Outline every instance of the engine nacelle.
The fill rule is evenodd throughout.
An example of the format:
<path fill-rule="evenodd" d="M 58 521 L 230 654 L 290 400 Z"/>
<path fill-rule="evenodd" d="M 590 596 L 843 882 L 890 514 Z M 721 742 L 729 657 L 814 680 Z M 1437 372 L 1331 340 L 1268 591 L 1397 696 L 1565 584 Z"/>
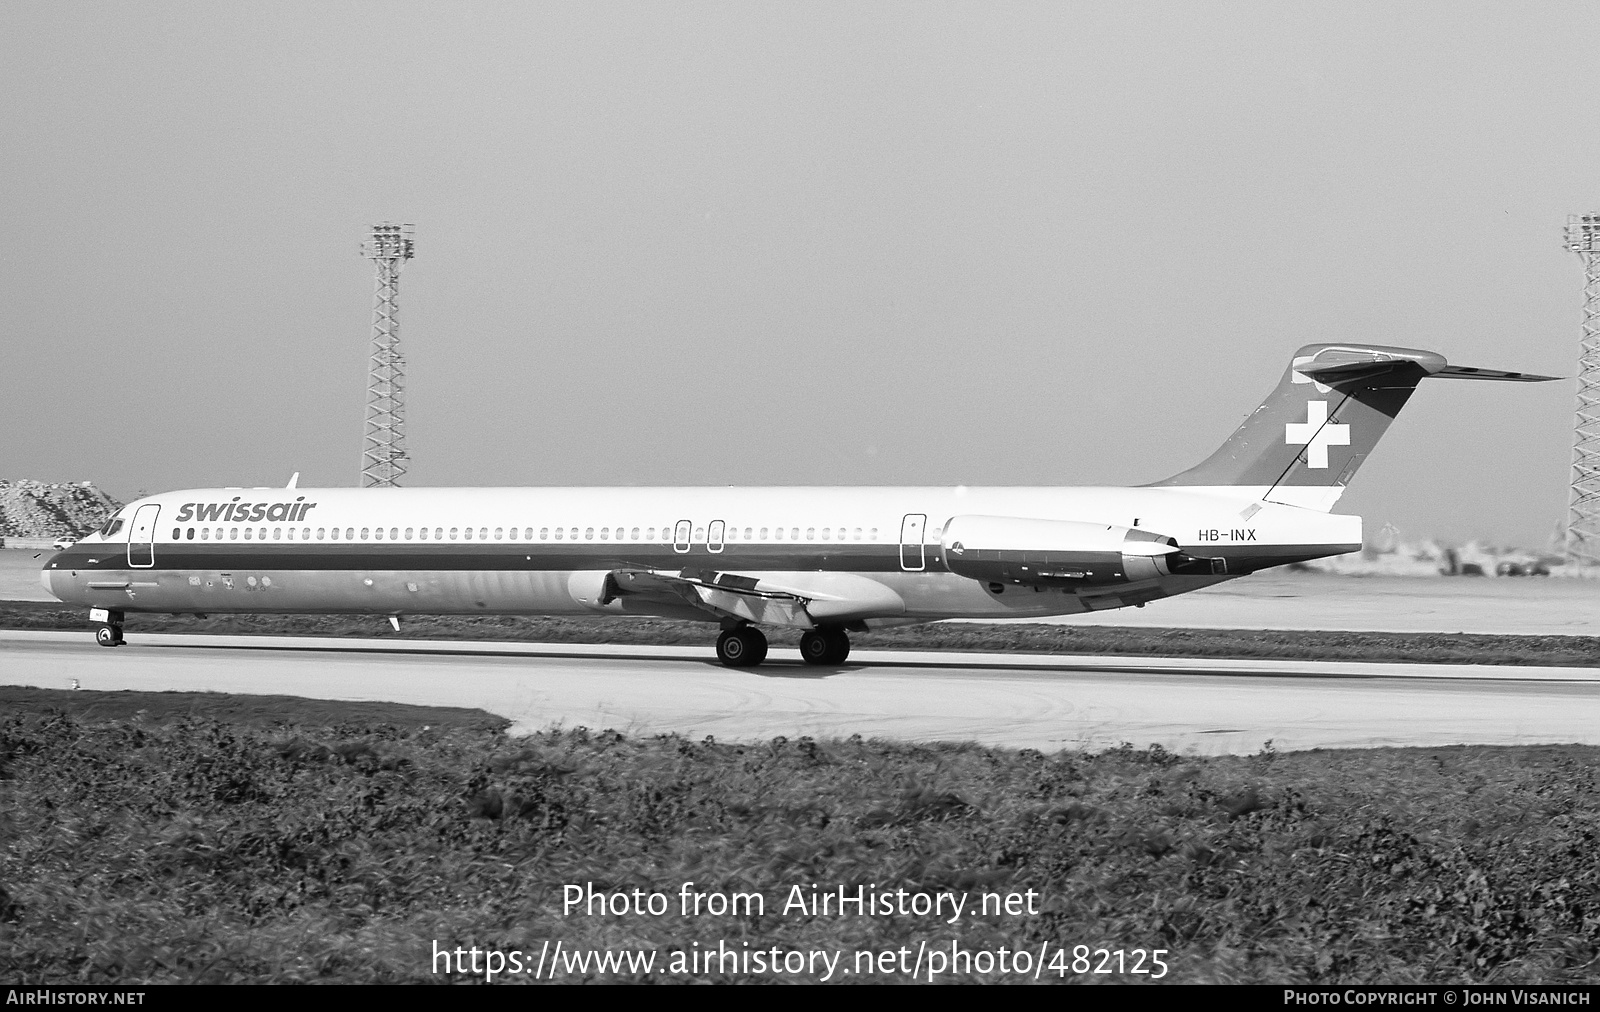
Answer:
<path fill-rule="evenodd" d="M 1173 538 L 1138 529 L 1083 522 L 973 515 L 957 516 L 947 523 L 941 539 L 945 566 L 950 572 L 984 582 L 1055 586 L 1067 588 L 1126 583 L 1177 574 L 1208 574 L 1225 572 L 1224 560 L 1193 558 L 1183 553 Z"/>

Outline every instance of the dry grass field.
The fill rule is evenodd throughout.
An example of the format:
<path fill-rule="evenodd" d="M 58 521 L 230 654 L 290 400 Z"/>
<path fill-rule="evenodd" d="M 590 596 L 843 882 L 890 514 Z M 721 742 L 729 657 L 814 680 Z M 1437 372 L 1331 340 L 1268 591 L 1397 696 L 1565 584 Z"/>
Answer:
<path fill-rule="evenodd" d="M 671 959 L 717 946 L 839 953 L 848 969 L 862 952 L 937 950 L 1067 952 L 1040 980 L 1144 981 L 1146 976 L 1075 972 L 1071 948 L 1162 951 L 1170 982 L 1593 982 L 1597 975 L 1600 811 L 1593 747 L 1457 748 L 1306 753 L 1192 759 L 1153 749 L 1046 755 L 955 744 L 790 740 L 738 745 L 575 728 L 508 740 L 486 715 L 301 700 L 258 700 L 244 710 L 230 696 L 0 690 L 0 978 L 37 983 L 235 981 L 409 982 L 447 979 L 431 956 L 435 944 L 534 954 L 559 941 L 570 956 L 603 949 L 657 954 L 652 969 L 573 970 L 563 979 L 821 979 L 821 970 L 777 975 L 731 966 L 672 972 Z M 1034 913 L 850 916 L 781 910 L 790 887 L 870 885 L 913 892 L 1035 894 Z M 669 914 L 563 914 L 564 885 L 672 896 Z M 761 893 L 764 911 L 683 916 L 675 903 L 686 880 L 702 891 Z M 1019 979 L 991 964 L 990 972 L 945 973 L 944 980 Z M 909 980 L 904 967 L 870 979 Z"/>
<path fill-rule="evenodd" d="M 1466 747 L 1277 753 L 1267 741 L 1256 756 L 1180 757 L 1156 747 L 1050 754 L 950 743 L 802 739 L 733 744 L 574 727 L 510 739 L 503 720 L 480 711 L 203 693 L 60 692 L 0 686 L 0 978 L 40 983 L 229 982 L 407 982 L 482 978 L 438 973 L 434 943 L 534 956 L 560 942 L 569 954 L 565 980 L 820 980 L 822 970 L 672 969 L 673 963 L 715 946 L 836 954 L 842 969 L 889 951 L 1041 952 L 1039 981 L 1149 981 L 1151 974 L 1081 972 L 1074 951 L 1163 951 L 1167 982 L 1592 982 L 1600 978 L 1600 872 L 1594 858 L 1600 818 L 1594 771 L 1600 751 L 1583 746 Z M 855 636 L 863 648 L 1595 666 L 1600 638 L 1583 635 L 950 623 Z M 491 618 L 409 619 L 400 637 L 620 643 L 710 643 L 710 626 L 676 622 Z M 896 914 L 860 917 L 781 912 L 789 888 L 870 886 L 973 897 L 1034 893 L 1038 912 L 935 918 Z M 762 894 L 762 914 L 562 916 L 563 886 L 676 894 L 690 880 L 701 890 Z M 129 631 L 395 636 L 373 618 L 130 616 Z M 79 609 L 40 601 L 0 603 L 0 627 L 85 630 Z M 989 971 L 899 967 L 865 979 L 1030 980 L 991 962 Z M 1581 610 L 1586 591 L 1496 580 L 1506 594 L 1557 596 Z M 600 967 L 589 955 L 599 951 L 655 955 L 650 968 Z M 1443 581 L 1446 595 L 1476 593 L 1469 584 Z"/>

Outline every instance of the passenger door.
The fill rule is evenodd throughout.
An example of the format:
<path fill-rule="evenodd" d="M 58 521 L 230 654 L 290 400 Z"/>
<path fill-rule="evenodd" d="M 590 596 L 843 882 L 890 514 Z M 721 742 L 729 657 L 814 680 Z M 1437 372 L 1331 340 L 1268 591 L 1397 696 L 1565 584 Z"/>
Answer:
<path fill-rule="evenodd" d="M 924 534 L 927 516 L 923 514 L 906 514 L 903 519 L 900 541 L 900 555 L 902 570 L 910 572 L 920 572 L 925 570 Z"/>
<path fill-rule="evenodd" d="M 128 565 L 133 568 L 150 568 L 154 566 L 154 559 L 153 555 L 156 526 L 160 508 L 158 504 L 145 504 L 136 511 L 130 527 L 127 551 Z"/>

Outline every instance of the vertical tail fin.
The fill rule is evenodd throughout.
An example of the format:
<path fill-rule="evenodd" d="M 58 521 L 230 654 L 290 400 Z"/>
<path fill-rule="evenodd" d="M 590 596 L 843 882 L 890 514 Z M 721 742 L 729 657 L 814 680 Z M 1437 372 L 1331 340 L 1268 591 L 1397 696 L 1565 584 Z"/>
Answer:
<path fill-rule="evenodd" d="M 1420 383 L 1426 377 L 1523 381 L 1547 380 L 1551 377 L 1449 366 L 1444 357 L 1429 351 L 1373 345 L 1312 344 L 1299 349 L 1276 388 L 1215 453 L 1200 464 L 1153 485 L 1249 488 L 1261 500 L 1328 511 Z"/>

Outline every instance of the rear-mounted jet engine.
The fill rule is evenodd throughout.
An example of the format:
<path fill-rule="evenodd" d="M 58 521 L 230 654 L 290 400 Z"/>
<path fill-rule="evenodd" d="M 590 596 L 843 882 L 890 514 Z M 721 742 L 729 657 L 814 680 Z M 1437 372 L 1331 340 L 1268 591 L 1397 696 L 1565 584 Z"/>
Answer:
<path fill-rule="evenodd" d="M 982 582 L 1051 586 L 1066 588 L 1120 584 L 1174 575 L 1209 575 L 1226 573 L 1226 560 L 1185 555 L 1174 538 L 1143 530 L 1083 522 L 973 515 L 954 517 L 946 526 L 941 539 L 945 564 L 950 572 Z"/>

